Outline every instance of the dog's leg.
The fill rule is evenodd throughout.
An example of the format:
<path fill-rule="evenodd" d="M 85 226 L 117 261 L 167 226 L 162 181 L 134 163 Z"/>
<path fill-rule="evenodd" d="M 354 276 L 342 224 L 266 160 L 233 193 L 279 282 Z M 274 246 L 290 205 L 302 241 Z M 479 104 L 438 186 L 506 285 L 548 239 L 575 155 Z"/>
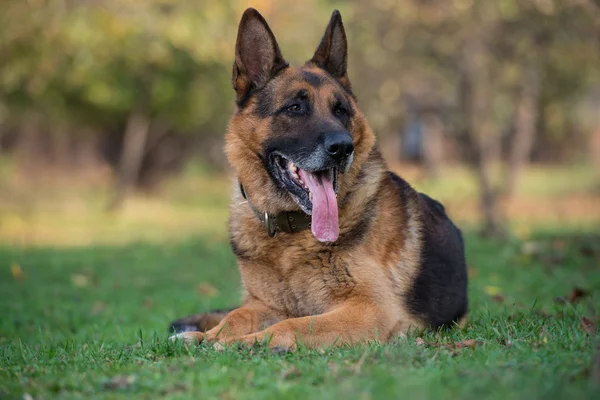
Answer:
<path fill-rule="evenodd" d="M 259 342 L 268 342 L 269 346 L 290 349 L 295 347 L 298 342 L 310 347 L 324 347 L 342 344 L 354 344 L 371 340 L 387 341 L 390 335 L 395 322 L 392 316 L 383 309 L 371 304 L 356 302 L 346 303 L 338 308 L 324 314 L 284 320 L 262 331 L 238 337 L 216 338 L 219 344 L 228 344 L 239 342 L 249 345 Z"/>
<path fill-rule="evenodd" d="M 172 340 L 181 339 L 188 343 L 199 343 L 205 340 L 225 339 L 233 337 L 238 337 L 257 332 L 264 328 L 268 324 L 272 324 L 282 319 L 276 313 L 259 303 L 252 303 L 237 309 L 235 309 L 225 316 L 218 325 L 204 333 L 196 331 L 184 332 L 175 335 L 171 337 Z"/>

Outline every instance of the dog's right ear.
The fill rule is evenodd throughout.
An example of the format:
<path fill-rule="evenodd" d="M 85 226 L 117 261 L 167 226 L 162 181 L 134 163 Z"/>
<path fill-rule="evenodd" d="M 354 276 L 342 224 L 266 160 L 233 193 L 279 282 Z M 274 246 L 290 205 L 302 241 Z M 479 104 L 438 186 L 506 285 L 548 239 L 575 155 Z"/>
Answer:
<path fill-rule="evenodd" d="M 281 70 L 287 67 L 288 63 L 284 60 L 275 38 L 265 19 L 254 8 L 249 8 L 244 12 L 239 25 L 235 53 L 235 59 L 233 67 L 232 83 L 237 95 L 238 104 L 242 103 L 255 91 L 260 89 Z"/>

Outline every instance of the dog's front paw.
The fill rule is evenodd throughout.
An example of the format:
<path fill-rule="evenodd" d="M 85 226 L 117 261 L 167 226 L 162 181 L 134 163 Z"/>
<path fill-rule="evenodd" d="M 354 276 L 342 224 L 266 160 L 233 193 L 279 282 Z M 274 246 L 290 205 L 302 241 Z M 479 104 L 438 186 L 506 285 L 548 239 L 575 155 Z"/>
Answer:
<path fill-rule="evenodd" d="M 172 342 L 182 341 L 186 344 L 191 344 L 195 345 L 201 343 L 205 338 L 205 334 L 201 332 L 183 332 L 171 336 L 169 339 Z"/>

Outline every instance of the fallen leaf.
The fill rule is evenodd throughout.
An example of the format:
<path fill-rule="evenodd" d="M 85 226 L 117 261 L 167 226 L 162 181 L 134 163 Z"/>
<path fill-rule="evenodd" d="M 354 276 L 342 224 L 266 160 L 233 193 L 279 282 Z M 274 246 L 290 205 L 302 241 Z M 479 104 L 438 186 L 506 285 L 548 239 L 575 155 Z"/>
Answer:
<path fill-rule="evenodd" d="M 496 295 L 492 296 L 492 300 L 497 303 L 503 303 L 505 299 L 504 296 L 497 294 L 499 295 Z"/>
<path fill-rule="evenodd" d="M 474 278 L 478 276 L 479 274 L 479 270 L 474 266 L 468 266 L 468 277 L 470 278 Z"/>
<path fill-rule="evenodd" d="M 202 283 L 197 286 L 197 292 L 203 296 L 210 297 L 212 297 L 218 294 L 218 290 L 215 287 L 208 283 Z"/>
<path fill-rule="evenodd" d="M 523 244 L 521 250 L 522 253 L 526 255 L 533 255 L 542 252 L 544 247 L 542 242 L 529 241 L 524 243 Z"/>
<path fill-rule="evenodd" d="M 171 394 L 179 393 L 184 392 L 188 390 L 188 388 L 185 384 L 179 383 L 176 384 L 166 389 L 162 389 L 160 392 L 161 397 L 165 397 Z"/>
<path fill-rule="evenodd" d="M 218 342 L 215 342 L 213 345 L 213 349 L 218 352 L 224 352 L 226 349 L 224 345 Z"/>
<path fill-rule="evenodd" d="M 21 281 L 25 279 L 25 277 L 24 273 L 19 265 L 15 263 L 14 262 L 11 266 L 11 272 L 14 279 L 18 281 Z"/>
<path fill-rule="evenodd" d="M 569 297 L 569 302 L 574 303 L 584 297 L 588 296 L 589 292 L 585 290 L 578 287 L 574 287 Z"/>
<path fill-rule="evenodd" d="M 91 311 L 92 315 L 97 315 L 101 313 L 105 308 L 105 303 L 98 301 L 93 304 L 92 309 Z"/>
<path fill-rule="evenodd" d="M 87 287 L 89 284 L 89 279 L 90 278 L 85 275 L 81 274 L 73 274 L 71 277 L 71 281 L 73 285 L 80 288 Z"/>
<path fill-rule="evenodd" d="M 593 319 L 586 317 L 582 317 L 580 321 L 580 325 L 583 330 L 592 336 L 595 336 L 597 330 L 598 320 L 594 321 Z"/>
<path fill-rule="evenodd" d="M 124 389 L 128 387 L 134 383 L 136 379 L 134 375 L 126 376 L 119 375 L 114 377 L 109 381 L 104 384 L 104 388 L 110 390 L 120 390 Z"/>
<path fill-rule="evenodd" d="M 483 343 L 479 341 L 474 339 L 467 339 L 469 340 L 464 340 L 460 342 L 455 342 L 454 344 L 456 348 L 468 348 L 475 349 L 477 345 L 481 344 Z"/>
<path fill-rule="evenodd" d="M 485 286 L 484 289 L 485 293 L 486 293 L 491 296 L 499 295 L 501 293 L 501 289 L 500 288 L 496 286 L 488 285 L 489 286 Z"/>
<path fill-rule="evenodd" d="M 418 346 L 426 346 L 443 348 L 447 349 L 452 350 L 467 348 L 475 349 L 477 345 L 484 344 L 481 341 L 473 339 L 468 339 L 461 341 L 457 342 L 441 343 L 432 343 L 426 341 L 419 336 L 415 341 Z"/>

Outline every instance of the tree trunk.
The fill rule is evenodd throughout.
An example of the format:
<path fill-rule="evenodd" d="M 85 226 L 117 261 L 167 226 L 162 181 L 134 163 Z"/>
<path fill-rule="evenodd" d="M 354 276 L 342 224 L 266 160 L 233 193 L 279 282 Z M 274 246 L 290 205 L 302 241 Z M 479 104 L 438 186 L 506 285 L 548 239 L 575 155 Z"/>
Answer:
<path fill-rule="evenodd" d="M 498 194 L 492 183 L 493 163 L 499 140 L 499 133 L 492 119 L 492 103 L 493 89 L 491 85 L 491 53 L 481 34 L 475 33 L 468 38 L 463 49 L 461 70 L 463 82 L 461 95 L 464 121 L 465 139 L 468 144 L 468 149 L 471 153 L 469 159 L 476 172 L 480 193 L 480 205 L 483 216 L 483 225 L 482 234 L 489 237 L 503 237 L 505 233 L 504 223 L 498 202 Z"/>
<path fill-rule="evenodd" d="M 443 161 L 443 142 L 444 126 L 442 121 L 438 115 L 434 113 L 426 113 L 423 118 L 423 157 L 428 176 L 433 179 L 436 179 L 439 175 L 440 168 Z"/>
<path fill-rule="evenodd" d="M 130 115 L 125 129 L 122 148 L 117 177 L 115 185 L 113 198 L 109 205 L 109 209 L 113 210 L 119 208 L 122 204 L 125 198 L 131 189 L 136 183 L 139 176 L 141 166 L 146 146 L 150 124 L 149 118 L 140 110 L 134 110 Z"/>
<path fill-rule="evenodd" d="M 16 154 L 17 164 L 22 171 L 27 175 L 33 177 L 39 176 L 35 172 L 39 167 L 47 161 L 45 158 L 45 152 L 42 145 L 40 131 L 42 126 L 41 117 L 34 110 L 24 117 L 19 127 L 18 138 L 16 146 Z"/>
<path fill-rule="evenodd" d="M 538 117 L 540 89 L 540 79 L 539 72 L 535 65 L 527 65 L 523 75 L 520 95 L 517 103 L 515 117 L 515 131 L 511 146 L 509 157 L 508 171 L 505 189 L 505 195 L 507 199 L 512 198 L 518 185 L 518 180 L 523 168 L 529 160 L 536 132 Z"/>
<path fill-rule="evenodd" d="M 596 180 L 598 189 L 600 190 L 600 117 L 596 116 L 597 121 L 596 126 L 590 137 L 590 157 L 592 165 L 596 172 Z"/>

